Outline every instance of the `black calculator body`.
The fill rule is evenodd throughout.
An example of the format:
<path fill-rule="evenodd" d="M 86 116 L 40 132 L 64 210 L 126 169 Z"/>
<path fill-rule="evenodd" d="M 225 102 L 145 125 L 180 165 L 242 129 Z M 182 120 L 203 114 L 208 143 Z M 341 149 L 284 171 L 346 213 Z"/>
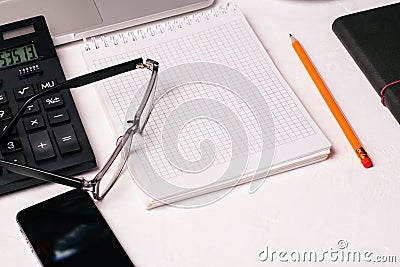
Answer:
<path fill-rule="evenodd" d="M 27 108 L 22 119 L 10 136 L 0 140 L 0 157 L 6 160 L 66 175 L 78 174 L 96 167 L 96 160 L 69 89 L 63 91 L 48 95 L 36 101 Z M 47 90 L 66 80 L 43 15 L 1 26 L 0 27 L 0 127 L 2 131 L 12 117 L 28 98 L 44 90 Z M 39 180 L 22 176 L 0 168 L 0 194 L 8 193 L 13 191 L 43 183 Z"/>

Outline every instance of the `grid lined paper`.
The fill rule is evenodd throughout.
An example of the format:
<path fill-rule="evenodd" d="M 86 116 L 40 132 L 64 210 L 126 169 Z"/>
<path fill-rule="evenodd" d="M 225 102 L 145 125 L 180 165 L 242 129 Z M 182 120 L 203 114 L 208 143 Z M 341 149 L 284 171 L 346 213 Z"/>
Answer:
<path fill-rule="evenodd" d="M 211 22 L 219 18 L 210 18 L 198 24 L 205 24 L 201 29 L 188 25 L 151 36 L 147 45 L 146 39 L 115 46 L 114 51 L 118 51 L 118 47 L 128 46 L 132 49 L 123 53 L 113 52 L 104 52 L 105 57 L 98 56 L 91 62 L 95 70 L 143 56 L 159 61 L 161 70 L 186 63 L 199 62 L 212 62 L 232 67 L 238 70 L 252 81 L 260 91 L 264 99 L 258 99 L 266 102 L 273 116 L 275 131 L 274 135 L 266 135 L 262 141 L 257 126 L 257 119 L 253 118 L 249 109 L 241 99 L 221 86 L 204 83 L 197 83 L 182 85 L 167 93 L 157 102 L 145 131 L 146 140 L 152 140 L 141 146 L 137 142 L 135 149 L 139 154 L 145 152 L 153 166 L 143 166 L 144 170 L 156 169 L 160 176 L 167 179 L 185 174 L 180 169 L 175 167 L 171 160 L 159 155 L 164 155 L 164 149 L 170 149 L 162 144 L 161 135 L 165 122 L 170 114 L 183 103 L 195 99 L 209 99 L 218 101 L 227 106 L 241 119 L 240 123 L 244 123 L 249 139 L 249 144 L 232 144 L 229 136 L 221 125 L 212 121 L 204 119 L 198 119 L 186 124 L 179 136 L 179 150 L 184 158 L 193 161 L 200 158 L 199 143 L 205 139 L 211 139 L 216 147 L 216 153 L 213 165 L 223 164 L 233 157 L 241 157 L 246 155 L 231 155 L 231 145 L 237 145 L 244 154 L 247 148 L 250 154 L 254 154 L 260 151 L 262 142 L 266 142 L 270 147 L 284 145 L 317 134 L 313 128 L 283 84 L 276 71 L 270 66 L 270 62 L 266 58 L 266 54 L 255 40 L 253 33 L 249 31 L 248 25 L 241 19 L 237 19 L 221 24 Z M 150 77 L 148 72 L 135 71 L 117 76 L 101 82 L 121 122 L 125 121 L 127 112 L 133 98 Z M 162 78 L 157 87 L 158 93 L 168 91 L 168 83 L 163 84 Z M 175 31 L 179 31 L 179 38 L 162 38 L 166 35 L 173 35 Z M 177 73 L 176 79 L 180 80 L 185 73 Z M 184 125 L 168 125 L 168 127 L 181 127 Z M 100 49 L 105 51 L 114 49 L 105 47 Z M 207 69 L 198 69 L 199 72 L 207 72 Z M 217 16 L 228 16 L 231 11 L 226 14 L 220 14 Z M 243 90 L 246 90 L 246 84 L 242 84 Z M 159 38 L 160 42 L 154 42 L 155 38 Z M 84 53 L 89 55 L 90 51 Z"/>

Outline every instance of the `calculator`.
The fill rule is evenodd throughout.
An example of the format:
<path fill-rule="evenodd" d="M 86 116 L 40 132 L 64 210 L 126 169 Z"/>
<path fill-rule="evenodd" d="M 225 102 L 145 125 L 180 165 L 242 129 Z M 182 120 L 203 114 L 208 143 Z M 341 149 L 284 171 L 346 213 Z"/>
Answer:
<path fill-rule="evenodd" d="M 29 105 L 22 118 L 10 135 L 0 140 L 0 158 L 13 162 L 65 175 L 74 175 L 95 168 L 96 162 L 94 154 L 81 121 L 73 99 L 69 89 L 45 96 Z M 49 89 L 66 80 L 53 43 L 44 16 L 39 16 L 0 26 L 0 129 L 3 131 L 9 122 L 26 100 L 36 94 Z M 0 195 L 44 183 L 43 181 L 19 175 L 0 168 Z"/>

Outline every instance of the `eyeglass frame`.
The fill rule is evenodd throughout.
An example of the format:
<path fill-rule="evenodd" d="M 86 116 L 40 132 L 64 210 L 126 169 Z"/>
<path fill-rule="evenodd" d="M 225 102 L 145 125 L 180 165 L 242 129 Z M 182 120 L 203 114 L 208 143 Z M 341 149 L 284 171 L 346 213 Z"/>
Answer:
<path fill-rule="evenodd" d="M 159 62 L 149 59 L 144 64 L 142 57 L 134 60 L 123 63 L 83 75 L 64 82 L 52 88 L 37 94 L 30 98 L 24 103 L 10 122 L 5 128 L 0 138 L 2 139 L 8 135 L 22 117 L 22 115 L 28 106 L 35 100 L 48 94 L 71 88 L 76 88 L 132 70 L 141 69 L 147 69 L 152 71 L 146 90 L 133 119 L 126 122 L 131 125 L 125 131 L 123 135 L 118 138 L 116 147 L 111 155 L 103 166 L 93 179 L 89 180 L 82 176 L 78 177 L 66 176 L 57 174 L 37 168 L 35 168 L 0 159 L 0 166 L 18 174 L 50 182 L 61 184 L 83 190 L 92 193 L 93 198 L 101 201 L 110 190 L 118 179 L 129 156 L 128 153 L 123 154 L 111 179 L 104 192 L 100 192 L 100 184 L 102 179 L 121 153 L 122 149 L 126 146 L 130 147 L 133 137 L 137 133 L 142 134 L 151 113 L 153 106 L 154 97 L 159 68 Z"/>

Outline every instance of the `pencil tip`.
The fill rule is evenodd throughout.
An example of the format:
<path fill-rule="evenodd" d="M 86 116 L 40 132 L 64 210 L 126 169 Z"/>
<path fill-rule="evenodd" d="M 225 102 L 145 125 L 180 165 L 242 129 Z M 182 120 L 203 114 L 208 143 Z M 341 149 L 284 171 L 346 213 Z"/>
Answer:
<path fill-rule="evenodd" d="M 289 37 L 292 37 L 294 35 L 290 34 L 289 33 Z"/>

